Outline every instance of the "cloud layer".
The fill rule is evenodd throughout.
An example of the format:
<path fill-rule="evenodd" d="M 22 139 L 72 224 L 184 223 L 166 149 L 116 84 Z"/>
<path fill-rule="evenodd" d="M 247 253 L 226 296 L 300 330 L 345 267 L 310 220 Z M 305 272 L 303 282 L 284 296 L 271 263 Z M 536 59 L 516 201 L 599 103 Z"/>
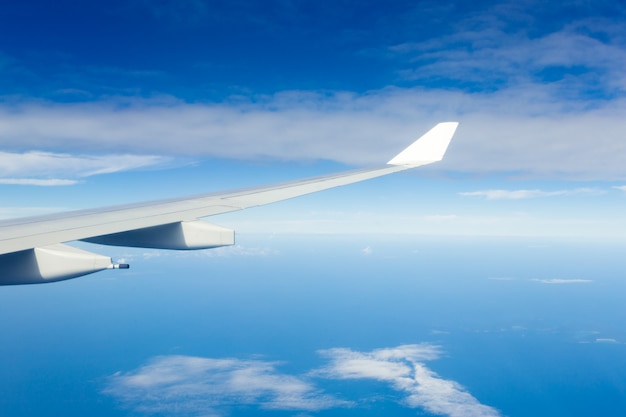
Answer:
<path fill-rule="evenodd" d="M 494 408 L 483 405 L 460 385 L 454 381 L 443 379 L 422 363 L 440 357 L 440 348 L 429 344 L 420 344 L 363 352 L 342 348 L 320 351 L 321 355 L 329 360 L 329 364 L 300 376 L 284 374 L 277 371 L 278 363 L 260 360 L 218 359 L 184 356 L 163 356 L 154 358 L 146 365 L 127 373 L 119 372 L 109 378 L 104 392 L 115 397 L 127 407 L 139 412 L 196 416 L 219 415 L 236 406 L 244 406 L 283 410 L 316 411 L 338 407 L 353 407 L 365 399 L 342 400 L 325 393 L 314 384 L 314 378 L 350 380 L 369 379 L 389 383 L 391 388 L 403 394 L 405 407 L 422 409 L 435 414 L 453 417 L 495 417 L 500 415 Z"/>
<path fill-rule="evenodd" d="M 86 104 L 50 104 L 26 103 L 0 106 L 0 134 L 5 152 L 22 152 L 38 149 L 49 153 L 24 154 L 23 159 L 51 157 L 50 152 L 73 154 L 117 153 L 121 148 L 126 155 L 158 155 L 212 157 L 243 159 L 268 158 L 284 160 L 329 159 L 349 164 L 362 165 L 383 163 L 439 121 L 458 120 L 461 124 L 446 157 L 436 168 L 479 174 L 494 173 L 568 179 L 594 179 L 617 180 L 626 178 L 623 161 L 626 156 L 626 142 L 622 140 L 622 132 L 626 130 L 626 100 L 616 100 L 609 103 L 598 103 L 594 109 L 565 109 L 542 92 L 543 86 L 527 86 L 523 92 L 512 89 L 492 93 L 472 94 L 459 91 L 412 89 L 385 89 L 362 94 L 339 92 L 325 94 L 299 91 L 281 93 L 254 101 L 207 104 L 191 104 L 172 99 L 145 100 L 123 99 L 124 107 L 116 100 Z M 100 167 L 101 173 L 112 170 L 107 165 Z"/>

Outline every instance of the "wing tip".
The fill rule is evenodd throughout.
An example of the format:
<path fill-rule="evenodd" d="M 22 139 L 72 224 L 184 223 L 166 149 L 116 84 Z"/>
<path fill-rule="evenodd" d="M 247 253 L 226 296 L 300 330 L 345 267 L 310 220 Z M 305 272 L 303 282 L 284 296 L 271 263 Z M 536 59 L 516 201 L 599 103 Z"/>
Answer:
<path fill-rule="evenodd" d="M 426 133 L 389 161 L 386 163 L 389 165 L 423 165 L 442 160 L 450 142 L 460 122 L 443 122 L 436 125 Z"/>

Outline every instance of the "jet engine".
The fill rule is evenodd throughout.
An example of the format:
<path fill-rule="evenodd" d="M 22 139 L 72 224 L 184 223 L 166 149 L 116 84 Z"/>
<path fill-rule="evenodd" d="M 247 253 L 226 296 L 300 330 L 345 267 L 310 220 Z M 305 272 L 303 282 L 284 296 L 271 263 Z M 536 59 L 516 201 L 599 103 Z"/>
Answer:
<path fill-rule="evenodd" d="M 30 284 L 58 281 L 78 277 L 106 269 L 119 268 L 128 268 L 128 264 L 113 264 L 111 258 L 62 244 L 53 245 L 6 254 L 0 256 L 3 267 L 3 273 L 0 279 L 0 284 L 5 285 Z"/>

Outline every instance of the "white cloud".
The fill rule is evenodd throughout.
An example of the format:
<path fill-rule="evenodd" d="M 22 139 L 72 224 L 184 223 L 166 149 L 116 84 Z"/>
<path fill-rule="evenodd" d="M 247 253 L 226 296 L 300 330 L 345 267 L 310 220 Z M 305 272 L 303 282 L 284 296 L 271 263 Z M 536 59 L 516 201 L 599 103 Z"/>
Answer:
<path fill-rule="evenodd" d="M 104 392 L 115 397 L 133 410 L 142 412 L 197 416 L 202 416 L 207 414 L 218 415 L 223 409 L 233 405 L 252 405 L 267 409 L 312 411 L 348 405 L 348 403 L 320 393 L 313 385 L 302 378 L 280 373 L 276 369 L 277 363 L 258 360 L 216 359 L 175 355 L 156 357 L 147 364 L 132 372 L 124 373 L 119 372 L 108 378 L 108 383 Z"/>
<path fill-rule="evenodd" d="M 580 189 L 568 190 L 544 191 L 538 189 L 528 190 L 505 190 L 497 189 L 467 192 L 460 192 L 458 195 L 472 197 L 484 197 L 489 200 L 514 200 L 538 198 L 544 197 L 565 196 L 586 194 L 593 195 L 597 195 L 602 193 L 601 191 L 587 188 L 578 188 Z"/>
<path fill-rule="evenodd" d="M 625 191 L 626 193 L 626 186 L 614 186 L 613 188 L 623 191 Z"/>
<path fill-rule="evenodd" d="M 75 178 L 81 178 L 95 175 L 111 173 L 166 163 L 168 158 L 149 155 L 113 154 L 103 155 L 73 155 L 65 153 L 40 152 L 32 151 L 21 153 L 0 151 L 0 184 L 49 186 L 72 185 L 78 182 Z"/>
<path fill-rule="evenodd" d="M 369 246 L 364 247 L 361 251 L 362 254 L 366 256 L 368 256 L 372 254 L 373 253 L 373 249 L 368 245 Z"/>
<path fill-rule="evenodd" d="M 500 416 L 499 412 L 491 407 L 481 404 L 457 382 L 441 378 L 434 372 L 426 367 L 422 362 L 438 358 L 441 350 L 436 346 L 425 344 L 419 345 L 407 345 L 386 349 L 380 349 L 369 352 L 359 352 L 348 349 L 333 349 L 321 351 L 322 355 L 327 357 L 332 361 L 329 365 L 318 372 L 330 378 L 345 379 L 372 379 L 390 383 L 394 389 L 402 392 L 406 395 L 404 400 L 407 406 L 415 408 L 421 408 L 431 413 L 455 417 L 493 417 Z"/>
<path fill-rule="evenodd" d="M 44 149 L 56 154 L 112 154 L 122 148 L 127 155 L 205 156 L 244 159 L 267 158 L 300 160 L 329 159 L 351 164 L 364 165 L 384 162 L 437 122 L 444 120 L 459 120 L 461 124 L 445 159 L 432 167 L 478 174 L 498 172 L 509 175 L 579 179 L 626 179 L 623 161 L 626 156 L 626 144 L 621 134 L 626 128 L 626 99 L 595 103 L 590 108 L 563 109 L 540 85 L 529 85 L 523 91 L 513 88 L 490 93 L 470 93 L 436 90 L 390 88 L 361 94 L 342 92 L 323 94 L 299 91 L 285 92 L 250 102 L 235 101 L 216 104 L 190 104 L 177 101 L 127 99 L 122 107 L 118 99 L 100 103 L 52 104 L 27 103 L 0 105 L 0 133 L 5 151 L 29 149 Z M 118 169 L 119 159 L 108 158 L 108 163 L 98 159 L 99 169 L 84 168 L 84 174 Z M 153 159 L 135 161 L 130 165 L 156 163 Z M 46 160 L 50 165 L 54 159 L 50 154 Z"/>
<path fill-rule="evenodd" d="M 532 281 L 541 282 L 539 283 L 548 284 L 566 284 L 585 283 L 589 283 L 593 282 L 592 280 L 580 279 L 532 279 Z"/>
<path fill-rule="evenodd" d="M 321 377 L 346 380 L 371 379 L 390 383 L 392 387 L 405 395 L 403 402 L 407 407 L 424 409 L 428 412 L 453 417 L 497 417 L 501 415 L 494 409 L 481 404 L 461 386 L 454 381 L 442 379 L 422 362 L 437 359 L 440 355 L 440 347 L 428 344 L 398 346 L 394 348 L 379 349 L 369 352 L 359 352 L 343 348 L 324 350 L 319 353 L 331 361 L 327 366 L 311 371 L 305 376 L 294 376 L 277 372 L 278 363 L 260 360 L 217 359 L 176 355 L 155 357 L 147 364 L 131 372 L 118 372 L 108 378 L 104 393 L 111 395 L 136 412 L 189 416 L 221 415 L 234 405 L 296 411 L 316 411 L 338 407 L 352 407 L 359 403 L 337 399 L 324 393 L 313 385 L 312 378 Z"/>

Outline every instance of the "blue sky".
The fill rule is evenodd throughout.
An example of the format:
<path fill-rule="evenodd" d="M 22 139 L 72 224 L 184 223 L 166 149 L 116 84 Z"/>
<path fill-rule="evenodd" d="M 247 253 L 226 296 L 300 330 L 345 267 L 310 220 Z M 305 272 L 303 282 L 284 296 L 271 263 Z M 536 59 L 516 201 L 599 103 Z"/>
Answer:
<path fill-rule="evenodd" d="M 383 198 L 393 183 L 415 190 L 414 198 L 430 208 L 413 217 L 416 232 L 473 234 L 568 234 L 620 237 L 626 180 L 623 167 L 626 81 L 622 70 L 626 62 L 624 19 L 626 9 L 618 2 L 395 2 L 321 2 L 303 1 L 227 2 L 194 0 L 149 2 L 138 0 L 101 3 L 28 1 L 5 5 L 0 15 L 0 138 L 0 184 L 3 196 L 3 217 L 169 196 L 293 178 L 383 162 L 438 121 L 458 120 L 461 124 L 445 161 L 416 173 L 358 188 L 350 197 L 366 212 L 372 195 Z M 393 199 L 375 215 L 416 213 L 413 201 Z M 337 194 L 308 200 L 316 210 L 338 211 Z M 151 194 L 140 190 L 156 180 L 163 184 Z M 288 215 L 300 205 L 275 207 Z M 349 201 L 342 207 L 346 217 L 353 215 Z M 123 188 L 115 198 L 100 198 Z"/>

